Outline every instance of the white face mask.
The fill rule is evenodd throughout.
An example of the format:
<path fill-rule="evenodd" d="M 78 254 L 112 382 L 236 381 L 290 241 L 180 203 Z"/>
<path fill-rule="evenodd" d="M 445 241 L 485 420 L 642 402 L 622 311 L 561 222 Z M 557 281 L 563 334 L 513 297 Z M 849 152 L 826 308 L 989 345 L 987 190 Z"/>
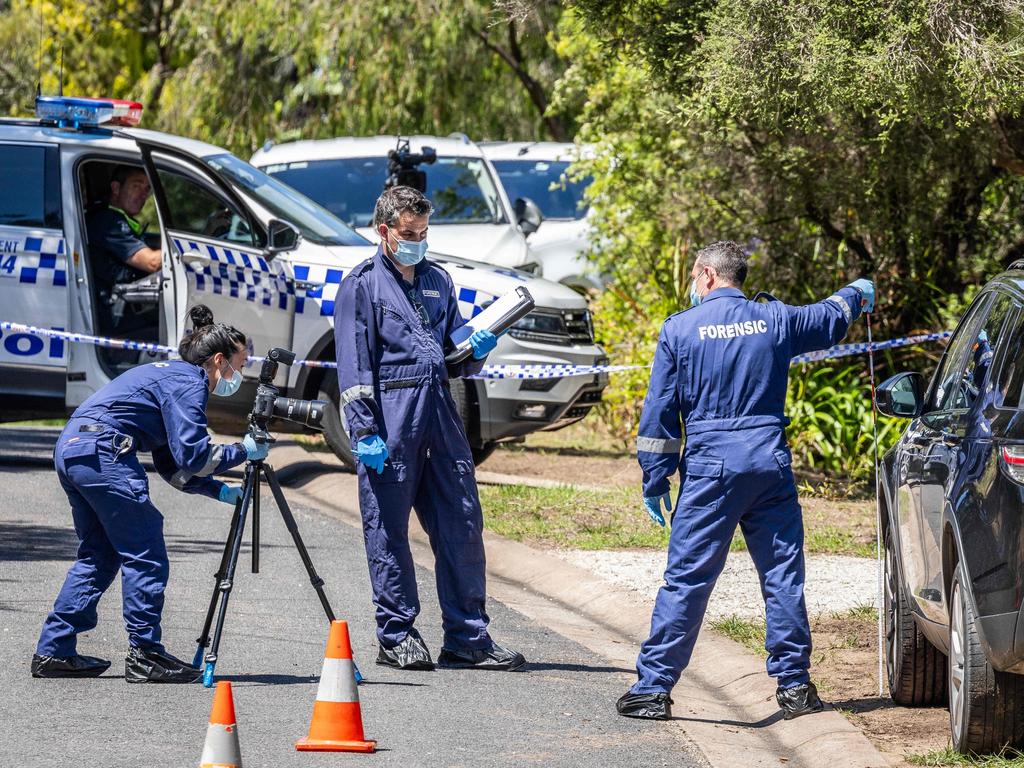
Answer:
<path fill-rule="evenodd" d="M 228 397 L 236 393 L 240 387 L 242 382 L 242 374 L 229 364 L 227 365 L 233 372 L 232 378 L 228 379 L 222 376 L 217 382 L 213 391 L 214 396 Z"/>

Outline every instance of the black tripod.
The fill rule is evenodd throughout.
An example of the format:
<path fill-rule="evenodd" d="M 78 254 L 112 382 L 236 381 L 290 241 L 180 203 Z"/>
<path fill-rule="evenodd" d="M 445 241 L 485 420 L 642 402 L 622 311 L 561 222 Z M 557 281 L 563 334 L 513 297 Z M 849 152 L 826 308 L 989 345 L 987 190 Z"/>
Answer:
<path fill-rule="evenodd" d="M 323 590 L 324 581 L 316 572 L 300 534 L 294 517 L 288 505 L 273 467 L 259 459 L 246 464 L 242 497 L 235 507 L 227 540 L 218 571 L 215 575 L 216 582 L 193 663 L 196 668 L 205 657 L 203 685 L 211 688 L 229 599 L 238 562 L 247 515 L 251 505 L 252 515 L 252 573 L 259 573 L 260 501 L 261 477 L 266 479 L 285 524 L 291 536 L 312 584 L 319 598 L 329 622 L 336 618 Z M 217 613 L 212 645 L 209 640 L 215 612 Z M 204 655 L 204 651 L 209 645 L 211 649 Z M 360 677 L 357 669 L 357 682 Z"/>

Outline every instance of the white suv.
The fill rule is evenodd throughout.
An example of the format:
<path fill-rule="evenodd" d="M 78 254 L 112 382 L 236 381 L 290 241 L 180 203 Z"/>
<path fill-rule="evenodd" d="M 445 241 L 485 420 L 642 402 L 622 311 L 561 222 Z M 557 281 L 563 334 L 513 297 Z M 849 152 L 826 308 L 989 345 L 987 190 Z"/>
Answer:
<path fill-rule="evenodd" d="M 85 100 L 65 99 L 75 118 L 58 119 L 63 101 L 50 99 L 46 119 L 0 119 L 0 221 L 0 320 L 85 334 L 95 334 L 102 308 L 85 225 L 86 210 L 104 199 L 113 170 L 125 164 L 145 169 L 155 194 L 138 219 L 155 223 L 145 237 L 165 254 L 161 271 L 137 283 L 114 287 L 118 300 L 155 320 L 142 336 L 175 347 L 186 329 L 187 310 L 197 302 L 209 305 L 217 318 L 250 333 L 256 355 L 278 346 L 293 349 L 301 360 L 334 361 L 333 310 L 338 285 L 346 272 L 375 252 L 375 246 L 312 201 L 222 149 L 201 142 L 137 128 L 96 125 Z M 584 302 L 553 283 L 456 259 L 442 259 L 453 278 L 463 312 L 468 316 L 517 285 L 527 285 L 538 307 L 502 340 L 488 361 L 493 364 L 551 363 L 593 365 L 604 361 L 601 349 L 594 345 Z M 146 358 L 138 355 L 26 333 L 0 335 L 0 395 L 0 421 L 66 414 L 122 370 Z M 604 374 L 529 381 L 509 379 L 452 382 L 476 457 L 481 461 L 498 441 L 516 438 L 535 430 L 557 428 L 583 417 L 600 398 L 608 377 Z M 329 368 L 297 366 L 280 368 L 276 383 L 289 397 L 331 399 L 325 418 L 325 437 L 342 459 L 352 461 L 337 409 L 337 378 Z M 211 403 L 211 425 L 226 431 L 241 432 L 253 401 L 258 368 L 249 366 L 241 394 Z M 277 422 L 278 431 L 301 431 L 302 425 Z M 112 102 L 99 100 L 96 112 L 109 115 Z"/>
<path fill-rule="evenodd" d="M 592 230 L 589 220 L 589 208 L 584 199 L 584 192 L 591 179 L 572 181 L 566 172 L 582 149 L 571 143 L 545 142 L 481 142 L 479 146 L 496 171 L 508 197 L 529 199 L 539 208 L 544 221 L 528 240 L 533 256 L 543 266 L 544 278 L 568 285 L 582 292 L 601 290 L 604 285 L 595 267 L 587 261 L 586 255 L 590 247 Z"/>

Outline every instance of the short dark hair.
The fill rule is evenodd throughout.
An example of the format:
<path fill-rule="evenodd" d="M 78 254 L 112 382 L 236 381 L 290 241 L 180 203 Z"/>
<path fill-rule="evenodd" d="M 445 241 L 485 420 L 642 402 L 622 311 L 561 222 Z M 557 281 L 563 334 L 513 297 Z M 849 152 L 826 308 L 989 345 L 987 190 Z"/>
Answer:
<path fill-rule="evenodd" d="M 218 352 L 226 357 L 230 357 L 237 352 L 247 347 L 247 339 L 244 333 L 233 327 L 223 323 L 215 323 L 212 311 L 204 305 L 193 306 L 188 312 L 194 328 L 185 334 L 179 345 L 178 352 L 182 359 L 201 367 Z"/>
<path fill-rule="evenodd" d="M 142 174 L 148 177 L 145 170 L 140 166 L 125 164 L 118 164 L 111 174 L 110 183 L 116 182 L 122 184 L 133 175 L 138 174 Z"/>
<path fill-rule="evenodd" d="M 738 244 L 732 241 L 716 241 L 699 250 L 696 257 L 696 264 L 712 268 L 722 280 L 738 287 L 742 286 L 747 275 L 748 268 L 747 264 L 748 256 Z"/>
<path fill-rule="evenodd" d="M 433 211 L 433 206 L 429 199 L 421 192 L 413 187 L 405 186 L 395 186 L 385 190 L 376 201 L 373 222 L 374 227 L 384 224 L 391 227 L 397 224 L 401 213 L 408 211 L 416 216 L 430 215 Z"/>

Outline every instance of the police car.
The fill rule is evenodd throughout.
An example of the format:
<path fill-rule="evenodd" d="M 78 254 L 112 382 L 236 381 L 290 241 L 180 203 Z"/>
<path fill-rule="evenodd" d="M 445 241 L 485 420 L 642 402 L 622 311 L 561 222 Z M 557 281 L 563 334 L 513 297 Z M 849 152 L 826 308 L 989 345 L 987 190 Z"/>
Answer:
<path fill-rule="evenodd" d="M 137 128 L 143 106 L 133 102 L 46 97 L 37 100 L 37 118 L 0 120 L 0 321 L 93 335 L 106 313 L 151 321 L 134 336 L 175 347 L 186 329 L 187 310 L 196 303 L 208 304 L 218 320 L 237 326 L 252 337 L 255 354 L 276 346 L 293 349 L 302 360 L 334 361 L 333 306 L 339 283 L 349 270 L 375 252 L 375 246 L 314 202 L 220 148 L 197 141 Z M 594 343 L 585 303 L 565 288 L 523 273 L 445 257 L 442 262 L 452 275 L 462 311 L 469 317 L 519 284 L 529 287 L 538 308 L 501 339 L 489 364 L 601 364 L 604 354 Z M 67 414 L 117 374 L 148 359 L 144 353 L 130 353 L 28 333 L 3 332 L 0 341 L 0 421 Z M 599 401 L 608 377 L 594 374 L 556 379 L 452 382 L 477 460 L 482 460 L 499 441 L 514 439 L 536 430 L 558 428 L 581 418 Z M 144 169 L 154 194 L 137 218 L 141 235 L 164 255 L 157 273 L 101 292 L 96 279 L 102 256 L 88 239 L 87 220 L 92 211 L 106 206 L 112 176 L 124 165 Z M 337 378 L 329 368 L 294 366 L 280 369 L 276 383 L 287 396 L 332 400 L 325 418 L 325 439 L 344 461 L 353 461 L 337 409 Z M 252 404 L 258 368 L 250 365 L 241 394 L 211 401 L 210 422 L 215 428 L 238 433 Z M 279 431 L 301 430 L 300 426 L 278 421 Z"/>

